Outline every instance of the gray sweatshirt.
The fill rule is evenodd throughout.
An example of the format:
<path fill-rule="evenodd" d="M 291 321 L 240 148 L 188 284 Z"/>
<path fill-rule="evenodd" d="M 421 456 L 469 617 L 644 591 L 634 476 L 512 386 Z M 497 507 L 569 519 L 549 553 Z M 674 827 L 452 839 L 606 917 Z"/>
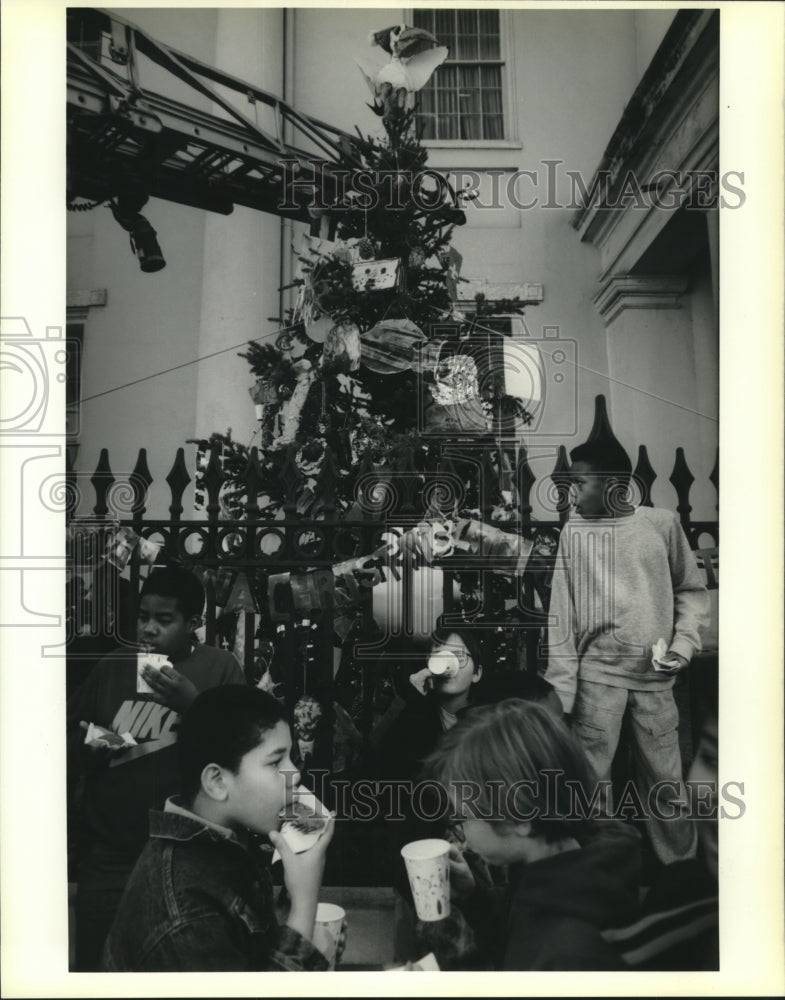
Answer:
<path fill-rule="evenodd" d="M 565 712 L 571 712 L 580 679 L 635 690 L 672 688 L 674 676 L 654 671 L 651 648 L 662 637 L 670 650 L 688 659 L 701 648 L 700 629 L 709 623 L 709 599 L 699 567 L 676 515 L 666 509 L 639 507 L 628 517 L 588 520 L 574 514 L 562 530 L 554 569 L 550 607 L 549 648 L 546 677 L 561 697 Z"/>

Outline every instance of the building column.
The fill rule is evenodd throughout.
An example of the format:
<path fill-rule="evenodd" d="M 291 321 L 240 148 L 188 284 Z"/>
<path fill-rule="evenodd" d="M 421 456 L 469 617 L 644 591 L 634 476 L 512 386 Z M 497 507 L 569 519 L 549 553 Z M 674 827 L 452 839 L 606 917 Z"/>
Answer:
<path fill-rule="evenodd" d="M 688 285 L 687 276 L 663 275 L 617 275 L 607 278 L 594 301 L 606 325 L 612 422 L 615 433 L 626 447 L 634 466 L 639 444 L 647 445 L 650 462 L 657 475 L 652 494 L 654 505 L 672 506 L 673 491 L 668 479 L 673 468 L 676 447 L 681 446 L 696 480 L 691 497 L 694 518 L 711 517 L 716 499 L 707 478 L 714 460 L 714 448 L 707 448 L 707 440 L 716 439 L 716 414 L 702 413 L 700 386 L 708 379 L 717 379 L 717 373 L 698 369 L 707 363 L 704 356 L 697 356 L 693 326 L 692 297 L 685 295 Z"/>
<path fill-rule="evenodd" d="M 246 362 L 236 356 L 248 340 L 274 334 L 276 327 L 267 320 L 279 312 L 280 258 L 280 218 L 236 205 L 230 216 L 206 213 L 199 351 L 199 358 L 194 433 L 200 437 L 232 428 L 232 438 L 241 443 L 249 443 L 257 427 L 248 389 L 252 381 Z M 214 65 L 228 73 L 239 76 L 278 96 L 282 90 L 282 9 L 219 10 Z M 273 131 L 267 108 L 249 103 L 244 95 L 232 96 L 238 108 L 267 132 Z"/>

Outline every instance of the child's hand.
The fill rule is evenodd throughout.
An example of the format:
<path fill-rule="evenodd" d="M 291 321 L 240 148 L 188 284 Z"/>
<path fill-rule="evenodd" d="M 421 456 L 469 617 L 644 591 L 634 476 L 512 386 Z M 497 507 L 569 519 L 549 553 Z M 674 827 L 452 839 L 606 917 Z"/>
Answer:
<path fill-rule="evenodd" d="M 90 753 L 92 758 L 96 761 L 107 760 L 125 752 L 129 749 L 129 743 L 125 742 L 116 734 L 111 731 L 107 733 L 107 738 L 98 742 L 84 743 Z M 90 723 L 84 720 L 79 723 L 81 729 L 87 732 L 90 728 Z"/>
<path fill-rule="evenodd" d="M 470 895 L 475 890 L 475 881 L 474 876 L 460 848 L 455 844 L 451 842 L 449 851 L 450 885 L 451 897 L 457 900 L 464 899 Z"/>
<path fill-rule="evenodd" d="M 409 676 L 409 681 L 421 695 L 426 695 L 433 685 L 433 675 L 426 667 Z"/>
<path fill-rule="evenodd" d="M 173 667 L 165 665 L 158 670 L 146 666 L 142 668 L 141 673 L 144 679 L 149 685 L 153 692 L 150 696 L 153 700 L 170 708 L 179 713 L 184 712 L 196 697 L 198 692 L 194 684 L 187 678 Z"/>
<path fill-rule="evenodd" d="M 269 836 L 271 842 L 281 855 L 285 886 L 291 901 L 291 908 L 287 924 L 308 939 L 312 938 L 317 901 L 325 863 L 326 851 L 334 832 L 334 814 L 331 813 L 326 822 L 323 834 L 313 847 L 298 854 L 292 850 L 278 831 L 272 831 Z"/>
<path fill-rule="evenodd" d="M 686 658 L 675 652 L 669 651 L 664 657 L 660 659 L 660 672 L 672 675 L 679 672 L 688 666 L 688 662 Z"/>

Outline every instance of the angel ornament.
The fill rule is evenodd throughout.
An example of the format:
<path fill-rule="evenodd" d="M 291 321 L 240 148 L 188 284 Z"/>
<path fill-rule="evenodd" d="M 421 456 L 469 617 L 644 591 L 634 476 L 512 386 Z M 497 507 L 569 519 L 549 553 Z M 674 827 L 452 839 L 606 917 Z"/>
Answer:
<path fill-rule="evenodd" d="M 365 58 L 356 60 L 374 96 L 373 110 L 386 121 L 400 115 L 405 108 L 408 95 L 419 91 L 427 84 L 434 71 L 447 58 L 448 50 L 446 46 L 440 46 L 436 38 L 428 31 L 401 24 L 373 33 L 370 37 L 371 44 L 380 48 L 391 56 L 389 61 L 382 63 L 381 59 L 373 61 Z"/>
<path fill-rule="evenodd" d="M 279 396 L 284 399 L 277 418 L 278 422 L 277 434 L 273 443 L 273 447 L 279 448 L 294 442 L 299 429 L 302 410 L 311 387 L 316 377 L 312 362 L 306 358 L 300 358 L 293 366 L 296 382 L 289 396 L 285 399 L 286 387 L 279 388 Z"/>

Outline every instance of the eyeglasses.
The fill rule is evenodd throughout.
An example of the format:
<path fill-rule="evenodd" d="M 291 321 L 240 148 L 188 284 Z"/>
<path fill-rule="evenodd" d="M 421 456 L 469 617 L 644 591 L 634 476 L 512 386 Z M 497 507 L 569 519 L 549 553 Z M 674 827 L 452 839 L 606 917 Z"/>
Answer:
<path fill-rule="evenodd" d="M 437 656 L 442 656 L 448 658 L 453 657 L 461 668 L 465 667 L 469 662 L 473 662 L 471 656 L 465 648 L 448 645 L 435 646 L 431 654 L 432 657 Z"/>

